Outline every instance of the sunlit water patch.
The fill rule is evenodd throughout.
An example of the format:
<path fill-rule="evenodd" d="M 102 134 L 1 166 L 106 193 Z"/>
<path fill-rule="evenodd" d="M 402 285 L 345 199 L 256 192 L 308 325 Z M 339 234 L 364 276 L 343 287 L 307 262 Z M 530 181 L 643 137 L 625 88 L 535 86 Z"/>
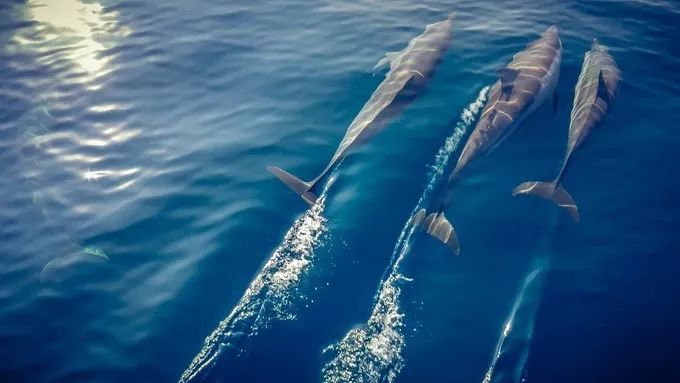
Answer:
<path fill-rule="evenodd" d="M 114 11 L 106 11 L 98 2 L 84 2 L 80 0 L 30 0 L 25 8 L 26 18 L 34 23 L 34 28 L 22 31 L 14 37 L 15 42 L 20 46 L 33 50 L 39 54 L 38 61 L 43 64 L 52 64 L 62 59 L 66 59 L 76 65 L 85 75 L 85 79 L 89 81 L 109 72 L 110 57 L 101 54 L 107 49 L 115 46 L 118 40 L 129 35 L 131 30 L 118 24 L 118 14 Z"/>
<path fill-rule="evenodd" d="M 488 92 L 488 87 L 484 87 L 480 92 L 476 100 L 464 109 L 452 135 L 448 137 L 436 155 L 429 182 L 404 227 L 396 243 L 392 258 L 385 277 L 379 286 L 373 309 L 367 323 L 360 327 L 350 330 L 341 341 L 326 348 L 323 353 L 330 353 L 334 357 L 323 367 L 322 374 L 324 382 L 330 383 L 351 382 L 393 382 L 404 366 L 402 351 L 404 347 L 403 323 L 404 315 L 400 307 L 401 287 L 412 280 L 400 272 L 400 264 L 409 252 L 409 246 L 417 225 L 414 225 L 418 211 L 426 205 L 432 191 L 441 178 L 451 156 L 474 121 L 476 116 L 483 106 Z"/>
<path fill-rule="evenodd" d="M 296 318 L 296 308 L 298 303 L 306 299 L 305 294 L 298 289 L 301 279 L 312 266 L 315 258 L 315 251 L 323 241 L 323 235 L 327 232 L 326 219 L 323 215 L 325 207 L 327 191 L 335 180 L 332 175 L 324 187 L 316 203 L 294 222 L 275 251 L 251 283 L 238 303 L 231 312 L 205 340 L 201 350 L 181 376 L 179 382 L 188 382 L 198 380 L 207 374 L 215 364 L 222 351 L 226 348 L 232 349 L 237 354 L 242 353 L 245 339 L 269 327 L 274 320 L 292 320 Z"/>
<path fill-rule="evenodd" d="M 81 237 L 83 227 L 90 225 L 93 217 L 105 217 L 116 211 L 120 211 L 119 195 L 113 198 L 114 194 L 131 186 L 139 176 L 140 167 L 117 159 L 126 149 L 121 145 L 137 136 L 141 131 L 128 127 L 128 114 L 133 105 L 117 100 L 112 102 L 104 93 L 103 80 L 114 69 L 112 48 L 116 48 L 132 31 L 119 22 L 119 13 L 96 1 L 72 0 L 30 0 L 11 9 L 25 23 L 12 32 L 11 43 L 5 48 L 11 59 L 6 64 L 27 75 L 21 76 L 16 80 L 32 94 L 13 125 L 16 135 L 15 146 L 19 154 L 19 173 L 27 192 L 31 194 L 34 207 L 40 210 L 45 221 L 62 232 L 75 247 L 43 262 L 53 264 L 71 265 L 70 259 L 80 259 L 86 245 Z M 128 195 L 139 195 L 129 190 Z M 134 158 L 128 153 L 127 158 Z"/>

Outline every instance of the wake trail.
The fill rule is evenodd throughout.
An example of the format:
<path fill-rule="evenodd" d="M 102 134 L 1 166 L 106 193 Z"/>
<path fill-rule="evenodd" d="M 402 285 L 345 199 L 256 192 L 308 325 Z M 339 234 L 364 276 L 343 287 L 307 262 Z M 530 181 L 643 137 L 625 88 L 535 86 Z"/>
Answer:
<path fill-rule="evenodd" d="M 411 242 L 417 226 L 414 222 L 417 212 L 426 206 L 432 191 L 440 180 L 452 154 L 458 147 L 463 137 L 474 121 L 485 102 L 489 87 L 487 86 L 480 91 L 476 100 L 464 109 L 452 135 L 448 137 L 436 155 L 432 168 L 432 173 L 428 183 L 405 225 L 396 243 L 391 260 L 379 285 L 373 308 L 367 323 L 349 331 L 341 341 L 326 348 L 323 353 L 330 352 L 335 356 L 322 369 L 323 381 L 329 383 L 352 382 L 393 382 L 404 366 L 402 351 L 404 346 L 403 323 L 404 316 L 400 307 L 401 287 L 403 283 L 412 281 L 401 273 L 400 264 L 409 252 Z"/>
<path fill-rule="evenodd" d="M 527 275 L 519 292 L 515 299 L 496 346 L 493 357 L 482 383 L 501 382 L 518 382 L 523 381 L 526 361 L 528 357 L 530 342 L 532 338 L 536 314 L 540 301 L 540 297 L 543 280 L 544 266 L 540 265 Z"/>
<path fill-rule="evenodd" d="M 551 255 L 539 257 L 535 260 L 518 293 L 498 339 L 493 356 L 488 369 L 481 383 L 525 383 L 527 378 L 527 370 L 526 365 L 530 351 L 538 309 L 542 301 L 543 295 L 543 287 L 551 261 Z M 545 238 L 546 243 L 551 241 L 552 235 Z M 552 226 L 554 230 L 558 222 L 554 222 Z M 555 216 L 556 221 L 559 216 Z"/>
<path fill-rule="evenodd" d="M 269 327 L 274 320 L 292 320 L 296 318 L 295 308 L 297 303 L 305 298 L 298 288 L 303 275 L 313 266 L 315 251 L 322 242 L 323 234 L 327 232 L 326 219 L 323 215 L 327 193 L 336 178 L 332 173 L 323 188 L 316 203 L 297 219 L 285 235 L 281 243 L 275 250 L 262 269 L 251 282 L 240 300 L 230 313 L 205 340 L 202 348 L 179 379 L 179 383 L 200 381 L 212 370 L 224 350 L 228 349 L 238 356 L 244 351 L 244 343 L 248 338 Z"/>

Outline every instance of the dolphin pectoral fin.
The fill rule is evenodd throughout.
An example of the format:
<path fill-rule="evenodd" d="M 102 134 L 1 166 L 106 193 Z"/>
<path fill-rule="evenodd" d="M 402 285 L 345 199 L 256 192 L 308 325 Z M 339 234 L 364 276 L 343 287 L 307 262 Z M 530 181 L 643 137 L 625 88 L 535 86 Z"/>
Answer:
<path fill-rule="evenodd" d="M 451 249 L 456 256 L 460 254 L 460 245 L 455 231 L 452 225 L 442 212 L 440 213 L 432 213 L 428 215 L 423 224 L 423 230 L 430 235 L 442 242 Z M 425 211 L 421 210 L 424 216 Z"/>
<path fill-rule="evenodd" d="M 373 68 L 372 70 L 374 75 L 385 68 L 389 65 L 389 60 L 387 56 L 381 58 L 378 62 Z"/>
<path fill-rule="evenodd" d="M 567 191 L 563 187 L 552 182 L 543 182 L 531 181 L 529 182 L 524 182 L 513 189 L 512 195 L 516 196 L 520 194 L 531 195 L 537 196 L 543 198 L 552 202 L 558 206 L 566 210 L 575 222 L 579 222 L 580 218 L 578 208 L 573 199 Z"/>
<path fill-rule="evenodd" d="M 386 53 L 384 57 L 379 60 L 377 64 L 373 67 L 373 70 L 374 74 L 386 68 L 391 65 L 392 61 L 396 59 L 399 55 L 400 52 L 388 52 L 390 53 Z"/>
<path fill-rule="evenodd" d="M 598 75 L 598 83 L 597 96 L 595 97 L 603 99 L 606 103 L 610 103 L 610 93 L 607 87 L 603 74 L 602 70 L 601 69 Z"/>
<path fill-rule="evenodd" d="M 553 111 L 553 117 L 556 113 L 559 105 L 559 95 L 556 90 L 553 93 L 553 108 L 552 113 Z"/>
<path fill-rule="evenodd" d="M 313 183 L 303 181 L 289 173 L 280 168 L 272 166 L 268 166 L 266 169 L 277 177 L 281 181 L 291 189 L 297 194 L 301 196 L 308 204 L 313 205 L 317 201 L 317 196 L 313 194 L 310 190 L 313 186 Z"/>

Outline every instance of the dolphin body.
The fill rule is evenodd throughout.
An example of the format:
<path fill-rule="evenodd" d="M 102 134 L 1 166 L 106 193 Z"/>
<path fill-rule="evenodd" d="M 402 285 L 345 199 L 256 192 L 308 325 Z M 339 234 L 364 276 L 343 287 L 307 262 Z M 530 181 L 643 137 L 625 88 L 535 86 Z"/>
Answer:
<path fill-rule="evenodd" d="M 574 151 L 579 147 L 590 132 L 604 117 L 614 99 L 621 75 L 619 68 L 605 46 L 594 40 L 590 51 L 586 52 L 581 71 L 575 90 L 575 96 L 571 113 L 571 117 L 567 147 L 562 167 L 555 179 L 550 182 L 525 182 L 517 186 L 513 191 L 513 196 L 522 194 L 539 196 L 551 201 L 566 210 L 575 221 L 579 222 L 579 212 L 577 206 L 568 192 L 560 185 L 569 166 Z"/>
<path fill-rule="evenodd" d="M 436 211 L 425 218 L 426 212 L 421 209 L 418 219 L 425 219 L 423 230 L 446 244 L 458 255 L 460 251 L 458 239 L 454 229 L 449 220 L 445 217 L 444 210 L 452 200 L 452 188 L 459 180 L 471 163 L 494 150 L 502 141 L 513 133 L 531 113 L 539 107 L 549 95 L 553 94 L 554 110 L 557 105 L 557 99 L 554 93 L 558 81 L 562 54 L 562 46 L 557 25 L 553 25 L 541 34 L 540 38 L 528 44 L 526 48 L 514 55 L 512 60 L 506 67 L 498 69 L 499 79 L 492 87 L 489 93 L 489 98 L 475 127 L 465 145 L 455 167 L 450 176 L 443 196 Z"/>
<path fill-rule="evenodd" d="M 453 13 L 446 20 L 428 25 L 423 33 L 410 41 L 405 49 L 399 52 L 388 53 L 384 58 L 379 61 L 374 70 L 389 65 L 390 69 L 384 80 L 374 92 L 350 125 L 345 135 L 335 153 L 323 171 L 313 180 L 305 182 L 277 167 L 270 166 L 266 168 L 312 206 L 318 198 L 312 191 L 316 185 L 349 151 L 380 131 L 422 92 L 448 48 L 452 38 L 452 25 Z"/>

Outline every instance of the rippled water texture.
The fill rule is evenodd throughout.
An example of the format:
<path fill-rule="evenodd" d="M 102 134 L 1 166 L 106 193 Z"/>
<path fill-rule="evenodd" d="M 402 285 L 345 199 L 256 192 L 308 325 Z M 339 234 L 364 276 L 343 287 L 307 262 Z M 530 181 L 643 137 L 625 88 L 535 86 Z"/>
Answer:
<path fill-rule="evenodd" d="M 8 0 L 0 2 L 0 196 L 0 382 L 334 382 L 347 380 L 377 382 L 483 381 L 488 371 L 492 381 L 579 382 L 680 381 L 677 365 L 680 279 L 677 162 L 680 78 L 680 5 L 671 1 L 584 2 L 488 1 L 254 1 Z M 474 124 L 475 100 L 497 77 L 496 70 L 552 23 L 560 24 L 564 55 L 558 89 L 560 104 L 555 116 L 548 107 L 539 108 L 524 128 L 483 161 L 458 185 L 449 216 L 454 220 L 463 251 L 458 258 L 411 226 L 415 212 L 441 195 L 444 180 Z M 349 154 L 324 182 L 321 201 L 311 208 L 264 169 L 274 164 L 306 180 L 321 172 L 352 120 L 385 76 L 372 70 L 385 53 L 400 50 L 427 25 L 444 19 L 456 11 L 452 43 L 424 93 L 380 134 Z M 621 69 L 623 80 L 611 111 L 578 152 L 564 183 L 580 207 L 581 223 L 576 225 L 545 201 L 510 196 L 518 182 L 555 176 L 563 154 L 575 86 L 585 53 L 594 37 L 608 47 Z M 541 275 L 525 283 L 538 267 Z"/>

